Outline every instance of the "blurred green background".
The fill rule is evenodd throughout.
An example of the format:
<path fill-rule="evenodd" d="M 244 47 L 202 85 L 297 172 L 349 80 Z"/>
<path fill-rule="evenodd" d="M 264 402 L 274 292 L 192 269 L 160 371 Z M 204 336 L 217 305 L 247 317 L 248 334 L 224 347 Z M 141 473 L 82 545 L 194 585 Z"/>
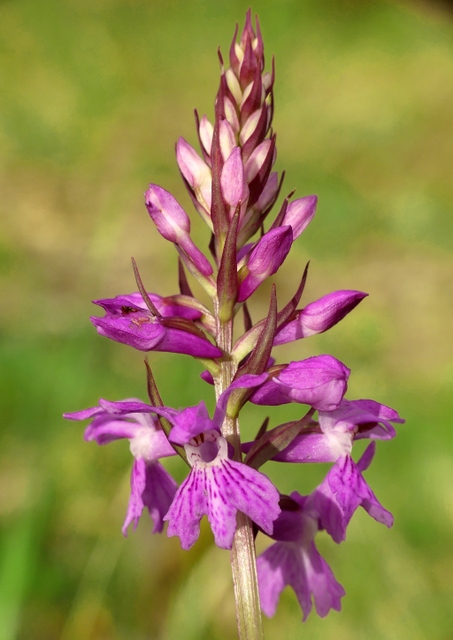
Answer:
<path fill-rule="evenodd" d="M 82 425 L 63 422 L 60 414 L 96 404 L 99 398 L 145 397 L 143 355 L 97 336 L 87 318 L 93 311 L 90 300 L 135 290 L 129 256 L 136 257 L 148 289 L 165 295 L 177 291 L 174 249 L 158 237 L 143 205 L 143 192 L 151 180 L 171 190 L 191 212 L 174 160 L 174 144 L 180 134 L 196 145 L 192 108 L 211 117 L 218 80 L 217 45 L 227 54 L 236 20 L 242 24 L 248 3 L 241 0 L 220 3 L 197 0 L 21 0 L 0 2 L 0 170 L 1 201 L 0 276 L 3 303 L 0 312 L 1 481 L 0 640 L 119 640 L 228 639 L 236 636 L 228 553 L 215 549 L 207 526 L 192 551 L 182 552 L 177 539 L 150 535 L 150 520 L 145 514 L 136 532 L 123 539 L 120 530 L 127 505 L 131 459 L 126 442 L 100 448 L 82 441 Z M 453 639 L 452 311 L 453 163 L 453 17 L 445 5 L 404 2 L 325 0 L 257 0 L 252 8 L 260 17 L 269 62 L 274 53 L 277 67 L 275 128 L 278 134 L 278 170 L 287 169 L 284 193 L 297 186 L 297 195 L 319 194 L 318 214 L 276 277 L 281 304 L 291 296 L 306 259 L 312 260 L 305 302 L 338 288 L 359 288 L 371 294 L 352 315 L 328 333 L 279 349 L 280 361 L 330 352 L 352 368 L 349 398 L 371 397 L 397 408 L 407 420 L 395 441 L 381 445 L 367 478 L 383 504 L 395 514 L 395 527 L 389 531 L 360 511 L 350 525 L 347 542 L 339 547 L 320 535 L 319 547 L 347 592 L 342 611 L 320 621 L 314 613 L 304 626 L 293 592 L 285 591 L 276 618 L 264 622 L 267 639 Z M 206 398 L 212 407 L 211 391 L 198 377 L 200 366 L 179 356 L 151 353 L 150 360 L 166 403 L 177 408 Z M 323 465 L 288 469 L 271 462 L 265 469 L 283 491 L 310 491 L 326 471 Z M 243 430 L 251 437 L 266 412 L 252 407 L 244 411 Z M 251 310 L 257 320 L 266 308 L 268 289 L 264 286 Z M 271 413 L 273 425 L 295 414 L 287 407 Z M 207 239 L 200 222 L 193 234 L 203 247 Z M 185 472 L 173 459 L 168 466 L 179 480 Z"/>

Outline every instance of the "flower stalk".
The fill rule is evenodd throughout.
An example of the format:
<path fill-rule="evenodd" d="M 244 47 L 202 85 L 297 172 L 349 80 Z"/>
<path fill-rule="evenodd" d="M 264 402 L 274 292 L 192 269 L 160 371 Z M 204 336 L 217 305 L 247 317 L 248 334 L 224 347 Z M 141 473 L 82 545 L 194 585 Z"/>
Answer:
<path fill-rule="evenodd" d="M 230 557 L 235 600 L 238 631 L 238 637 L 242 640 L 260 640 L 264 638 L 256 568 L 255 540 L 252 520 L 239 510 L 237 516 L 237 526 L 233 541 Z M 215 307 L 216 326 L 218 327 L 217 344 L 224 351 L 225 355 L 221 363 L 221 373 L 215 386 L 217 401 L 221 395 L 232 383 L 236 370 L 231 354 L 233 329 L 233 319 L 222 324 L 216 311 L 219 307 L 218 300 Z M 236 417 L 229 416 L 227 412 L 221 430 L 224 437 L 233 447 L 235 461 L 242 461 L 239 421 Z"/>

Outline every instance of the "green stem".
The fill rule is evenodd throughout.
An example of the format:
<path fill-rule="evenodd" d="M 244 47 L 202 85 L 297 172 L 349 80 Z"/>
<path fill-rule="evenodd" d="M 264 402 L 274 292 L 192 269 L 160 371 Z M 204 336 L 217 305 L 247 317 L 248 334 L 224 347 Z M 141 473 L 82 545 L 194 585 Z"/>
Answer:
<path fill-rule="evenodd" d="M 237 526 L 230 555 L 235 599 L 238 630 L 238 636 L 240 640 L 263 640 L 264 636 L 263 631 L 257 579 L 255 545 L 252 522 L 245 514 L 237 512 Z M 236 372 L 236 366 L 230 357 L 232 346 L 233 319 L 224 324 L 220 322 L 218 311 L 218 300 L 214 304 L 217 329 L 217 340 L 219 347 L 223 349 L 226 355 L 225 359 L 220 364 L 221 372 L 217 379 L 215 385 L 217 398 L 231 383 Z M 234 446 L 234 459 L 242 462 L 239 421 L 226 415 L 222 428 L 222 435 Z"/>

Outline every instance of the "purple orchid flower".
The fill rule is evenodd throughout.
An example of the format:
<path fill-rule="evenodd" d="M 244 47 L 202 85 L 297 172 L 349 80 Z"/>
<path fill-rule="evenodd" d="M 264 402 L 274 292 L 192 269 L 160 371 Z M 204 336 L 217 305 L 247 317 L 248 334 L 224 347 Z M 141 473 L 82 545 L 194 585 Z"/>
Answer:
<path fill-rule="evenodd" d="M 207 514 L 217 546 L 227 549 L 231 548 L 236 527 L 236 514 L 238 510 L 246 514 L 265 532 L 272 533 L 273 523 L 280 512 L 278 492 L 266 476 L 242 463 L 230 459 L 227 442 L 220 430 L 225 416 L 228 399 L 234 389 L 252 387 L 262 383 L 267 375 L 244 375 L 230 385 L 218 400 L 213 420 L 210 418 L 205 403 L 179 411 L 165 407 L 153 407 L 153 411 L 163 416 L 174 425 L 169 437 L 172 442 L 184 446 L 191 469 L 189 475 L 179 488 L 164 520 L 169 521 L 168 536 L 179 536 L 183 549 L 188 549 L 198 540 L 201 518 Z"/>
<path fill-rule="evenodd" d="M 290 500 L 286 499 L 290 506 L 290 510 L 283 509 L 275 522 L 272 537 L 276 542 L 257 558 L 257 568 L 261 605 L 263 611 L 269 618 L 275 614 L 280 595 L 286 585 L 293 588 L 303 612 L 303 621 L 307 618 L 312 608 L 312 597 L 318 616 L 325 617 L 331 609 L 341 611 L 341 599 L 345 594 L 343 587 L 337 582 L 329 566 L 317 550 L 314 539 L 319 529 L 318 521 L 307 508 L 307 497 L 293 492 Z"/>
<path fill-rule="evenodd" d="M 250 401 L 255 404 L 272 406 L 294 402 L 306 404 L 323 411 L 331 411 L 338 407 L 347 389 L 347 382 L 350 371 L 345 365 L 335 358 L 329 355 L 312 356 L 305 360 L 292 362 L 284 367 L 277 375 L 271 378 L 265 383 L 251 396 Z"/>
<path fill-rule="evenodd" d="M 147 405 L 138 400 L 133 399 L 116 402 L 112 402 L 101 399 L 98 406 L 80 411 L 64 414 L 65 419 L 78 420 L 93 419 L 84 432 L 85 441 L 96 441 L 100 446 L 119 439 L 128 439 L 134 460 L 131 476 L 131 492 L 126 516 L 122 529 L 126 537 L 128 527 L 132 523 L 135 530 L 143 510 L 146 506 L 154 523 L 152 533 L 160 533 L 163 528 L 163 519 L 169 508 L 177 489 L 177 484 L 163 466 L 158 462 L 159 458 L 175 455 L 175 452 L 155 418 L 149 414 Z"/>
<path fill-rule="evenodd" d="M 275 456 L 274 460 L 284 462 L 336 462 L 340 457 L 349 455 L 352 450 L 353 441 L 366 438 L 383 440 L 387 440 L 395 437 L 396 431 L 391 423 L 404 423 L 395 410 L 387 406 L 372 400 L 355 400 L 351 401 L 343 399 L 339 407 L 332 411 L 318 411 L 318 423 L 314 422 L 291 442 L 289 446 Z"/>
<path fill-rule="evenodd" d="M 330 470 L 324 480 L 312 493 L 307 500 L 307 507 L 313 514 L 318 516 L 320 525 L 329 533 L 335 542 L 339 543 L 345 540 L 347 527 L 356 509 L 361 505 L 371 517 L 390 528 L 393 524 L 393 515 L 381 505 L 363 477 L 362 472 L 368 468 L 374 456 L 376 443 L 372 442 L 367 448 L 359 461 L 356 464 L 350 455 L 341 456 Z"/>
<path fill-rule="evenodd" d="M 181 353 L 201 358 L 214 358 L 221 357 L 222 353 L 220 349 L 209 342 L 202 331 L 192 322 L 202 315 L 197 309 L 171 302 L 171 299 L 159 298 L 152 294 L 151 301 L 157 300 L 156 309 L 162 316 L 152 314 L 143 301 L 140 294 L 134 293 L 129 295 L 118 296 L 112 299 L 97 300 L 93 302 L 102 307 L 107 314 L 102 318 L 93 316 L 90 319 L 99 334 L 142 351 L 160 351 Z"/>

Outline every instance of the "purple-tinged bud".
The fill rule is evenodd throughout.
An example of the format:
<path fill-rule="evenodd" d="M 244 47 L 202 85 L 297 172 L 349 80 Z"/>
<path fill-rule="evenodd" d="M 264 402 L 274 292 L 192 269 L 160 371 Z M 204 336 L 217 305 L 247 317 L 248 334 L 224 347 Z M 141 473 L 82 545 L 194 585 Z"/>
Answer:
<path fill-rule="evenodd" d="M 301 198 L 289 203 L 281 225 L 291 225 L 294 239 L 298 238 L 314 217 L 318 199 L 316 195 L 312 195 Z"/>
<path fill-rule="evenodd" d="M 227 96 L 224 99 L 224 110 L 226 119 L 232 128 L 235 134 L 238 134 L 240 129 L 240 125 L 235 106 L 231 100 Z"/>
<path fill-rule="evenodd" d="M 189 184 L 195 190 L 201 190 L 204 201 L 209 202 L 208 209 L 210 208 L 211 192 L 211 169 L 190 144 L 185 141 L 181 136 L 176 144 L 176 154 L 178 165 L 182 174 Z"/>
<path fill-rule="evenodd" d="M 292 362 L 288 365 L 275 377 L 268 381 L 252 394 L 250 401 L 255 404 L 272 406 L 295 402 L 309 405 L 321 411 L 333 411 L 339 406 L 347 388 L 347 382 L 350 371 L 345 365 L 330 355 L 322 355 L 309 358 L 305 360 Z"/>
<path fill-rule="evenodd" d="M 225 72 L 225 77 L 227 85 L 231 93 L 235 100 L 238 105 L 242 102 L 242 91 L 238 79 L 231 68 Z"/>
<path fill-rule="evenodd" d="M 239 202 L 243 201 L 246 185 L 244 179 L 244 171 L 240 147 L 234 147 L 229 157 L 226 161 L 222 169 L 220 182 L 223 197 L 226 202 L 233 210 L 233 214 Z"/>
<path fill-rule="evenodd" d="M 274 81 L 273 73 L 270 72 L 266 72 L 262 74 L 262 82 L 264 90 L 266 94 L 269 93 L 272 88 Z"/>
<path fill-rule="evenodd" d="M 253 152 L 250 156 L 246 163 L 245 168 L 245 174 L 247 183 L 250 184 L 257 175 L 265 162 L 267 157 L 273 146 L 272 139 L 267 139 L 262 142 Z"/>
<path fill-rule="evenodd" d="M 252 206 L 248 208 L 247 212 L 241 222 L 240 230 L 238 238 L 238 246 L 242 247 L 247 240 L 253 236 L 262 225 L 265 218 L 275 202 L 279 193 L 281 185 L 279 181 L 277 172 L 271 173 L 262 190 L 259 199 Z"/>
<path fill-rule="evenodd" d="M 290 226 L 276 228 L 268 232 L 259 240 L 251 251 L 247 263 L 241 270 L 239 274 L 239 278 L 244 277 L 239 288 L 238 301 L 242 302 L 250 296 L 264 280 L 275 273 L 280 267 L 286 258 L 291 248 L 293 239 L 292 230 Z"/>
<path fill-rule="evenodd" d="M 239 139 L 241 146 L 244 146 L 245 142 L 249 139 L 256 129 L 259 121 L 262 114 L 262 108 L 258 109 L 249 116 L 241 130 L 240 134 Z"/>
<path fill-rule="evenodd" d="M 253 205 L 259 198 L 263 188 L 267 181 L 276 158 L 276 138 L 274 134 L 269 140 L 266 140 L 257 147 L 245 164 L 245 168 L 246 180 L 250 191 L 249 202 L 249 206 Z"/>
<path fill-rule="evenodd" d="M 211 150 L 214 128 L 212 124 L 204 114 L 200 121 L 199 126 L 199 135 L 201 144 L 206 155 L 209 156 L 211 155 Z"/>
<path fill-rule="evenodd" d="M 339 290 L 326 295 L 316 301 L 309 304 L 304 308 L 296 312 L 295 317 L 280 329 L 277 332 L 274 342 L 274 346 L 283 344 L 327 331 L 341 320 L 360 303 L 361 300 L 369 294 L 353 290 Z"/>
<path fill-rule="evenodd" d="M 190 259 L 198 271 L 205 276 L 211 275 L 213 271 L 212 267 L 207 259 L 203 254 L 195 245 L 190 237 L 190 221 L 187 215 L 173 196 L 163 188 L 157 185 L 151 184 L 148 190 L 145 194 L 145 201 L 148 211 L 156 226 L 160 234 L 166 239 L 180 246 Z"/>
<path fill-rule="evenodd" d="M 258 200 L 254 205 L 254 209 L 260 213 L 266 211 L 269 207 L 273 205 L 278 195 L 279 189 L 279 180 L 277 172 L 272 172 L 269 177 L 264 187 Z M 293 240 L 295 239 L 294 230 L 293 228 Z M 286 226 L 286 222 L 281 226 Z"/>
<path fill-rule="evenodd" d="M 245 123 L 248 117 L 256 110 L 260 107 L 265 97 L 262 82 L 261 75 L 259 69 L 257 68 L 255 73 L 255 77 L 252 83 L 245 89 L 240 106 L 240 118 L 242 123 Z"/>
<path fill-rule="evenodd" d="M 208 214 L 211 207 L 212 180 L 210 167 L 200 157 L 192 146 L 181 137 L 177 143 L 176 150 L 176 154 L 178 165 L 183 176 L 193 191 L 196 199 Z"/>
<path fill-rule="evenodd" d="M 222 158 L 224 162 L 228 159 L 236 145 L 236 137 L 234 132 L 230 124 L 225 120 L 220 121 L 219 138 L 220 147 Z"/>
<path fill-rule="evenodd" d="M 252 43 L 254 39 L 253 29 L 251 27 L 251 21 L 250 24 L 250 30 L 246 33 L 245 43 L 241 37 L 241 47 L 244 53 L 240 66 L 239 77 L 240 86 L 244 88 L 252 82 L 257 68 L 261 71 L 263 62 L 262 59 L 258 61 L 254 53 Z M 245 29 L 243 35 L 245 34 Z"/>

